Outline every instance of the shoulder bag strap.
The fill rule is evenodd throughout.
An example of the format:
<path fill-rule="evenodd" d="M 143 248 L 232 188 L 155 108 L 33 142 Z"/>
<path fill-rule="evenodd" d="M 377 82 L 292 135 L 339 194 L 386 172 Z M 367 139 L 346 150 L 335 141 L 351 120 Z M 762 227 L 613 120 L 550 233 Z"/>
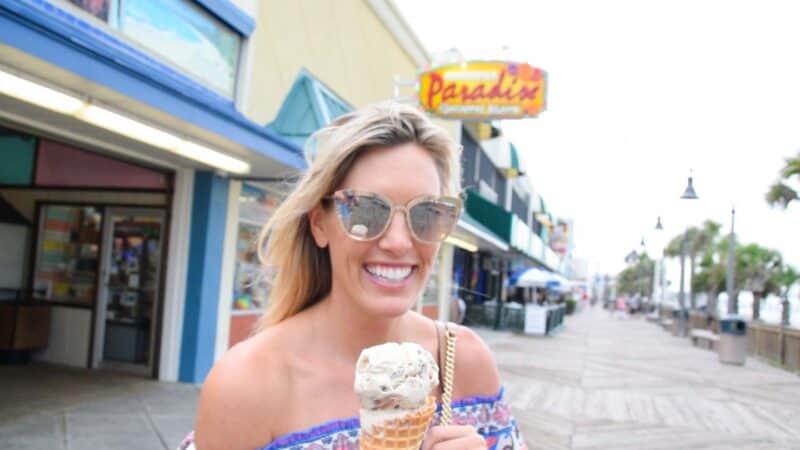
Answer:
<path fill-rule="evenodd" d="M 439 340 L 439 346 L 438 350 L 440 373 L 440 384 L 442 391 L 442 410 L 440 420 L 440 425 L 446 426 L 451 424 L 452 418 L 452 394 L 454 382 L 455 349 L 456 339 L 456 335 L 453 327 L 451 323 L 443 323 L 437 320 L 437 333 Z"/>

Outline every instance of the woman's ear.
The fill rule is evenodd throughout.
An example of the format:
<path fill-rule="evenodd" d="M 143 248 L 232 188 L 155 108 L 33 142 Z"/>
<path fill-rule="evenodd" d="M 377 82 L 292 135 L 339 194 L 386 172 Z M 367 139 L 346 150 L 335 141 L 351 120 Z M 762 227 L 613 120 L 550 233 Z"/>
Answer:
<path fill-rule="evenodd" d="M 327 248 L 329 240 L 328 235 L 329 230 L 328 230 L 326 218 L 327 217 L 326 212 L 320 205 L 316 205 L 309 213 L 309 221 L 311 232 L 317 246 L 321 248 Z"/>

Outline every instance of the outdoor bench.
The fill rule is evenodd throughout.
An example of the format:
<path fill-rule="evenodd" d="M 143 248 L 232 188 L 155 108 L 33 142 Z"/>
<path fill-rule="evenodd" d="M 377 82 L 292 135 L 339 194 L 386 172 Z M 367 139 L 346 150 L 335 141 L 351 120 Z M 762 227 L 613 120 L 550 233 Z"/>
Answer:
<path fill-rule="evenodd" d="M 717 348 L 719 341 L 719 335 L 707 330 L 699 329 L 693 329 L 690 334 L 690 337 L 693 345 L 712 350 L 714 350 Z"/>

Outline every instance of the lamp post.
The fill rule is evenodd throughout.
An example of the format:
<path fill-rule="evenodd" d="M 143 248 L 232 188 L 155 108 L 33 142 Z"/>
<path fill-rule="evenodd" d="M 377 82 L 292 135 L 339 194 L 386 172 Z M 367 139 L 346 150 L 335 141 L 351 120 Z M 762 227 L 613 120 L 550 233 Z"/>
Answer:
<path fill-rule="evenodd" d="M 641 301 L 644 302 L 646 291 L 646 287 L 645 282 L 647 277 L 646 270 L 642 263 L 642 259 L 646 253 L 646 247 L 644 237 L 642 237 L 640 243 L 640 257 L 638 261 L 639 266 L 640 290 L 639 288 Z"/>
<path fill-rule="evenodd" d="M 735 208 L 732 208 L 731 213 L 731 229 L 729 239 L 728 261 L 727 266 L 726 287 L 728 299 L 728 314 L 738 314 L 738 301 L 736 301 L 735 284 L 735 265 L 736 241 L 734 228 L 735 218 Z"/>
<path fill-rule="evenodd" d="M 685 298 L 685 290 L 684 286 L 685 280 L 685 260 L 687 255 L 688 235 L 688 226 L 685 231 L 681 246 L 680 273 L 679 304 L 679 315 L 678 320 L 679 328 L 678 328 L 680 336 L 685 337 L 687 333 L 687 327 L 688 313 L 686 309 Z M 693 178 L 690 173 L 688 180 L 688 184 L 681 198 L 684 200 L 696 200 L 700 197 L 698 197 L 693 186 Z"/>
<path fill-rule="evenodd" d="M 663 275 L 663 243 L 662 239 L 663 231 L 661 216 L 658 216 L 655 228 L 655 239 L 656 249 L 654 257 L 654 264 L 652 304 L 656 305 L 656 293 L 659 292 L 659 303 L 663 305 L 664 296 Z"/>

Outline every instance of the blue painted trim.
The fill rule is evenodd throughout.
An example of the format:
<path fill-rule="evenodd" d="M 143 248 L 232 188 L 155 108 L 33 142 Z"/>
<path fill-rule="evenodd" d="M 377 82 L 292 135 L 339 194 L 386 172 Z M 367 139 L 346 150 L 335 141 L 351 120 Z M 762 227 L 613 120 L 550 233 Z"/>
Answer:
<path fill-rule="evenodd" d="M 301 169 L 306 167 L 301 148 L 278 134 L 249 120 L 235 109 L 233 102 L 209 89 L 106 32 L 74 16 L 44 0 L 3 0 L 0 5 L 0 43 L 13 47 L 157 109 L 219 135 L 292 168 Z"/>
<path fill-rule="evenodd" d="M 213 365 L 216 342 L 217 320 L 227 213 L 229 180 L 215 175 L 211 172 L 203 172 L 197 171 L 195 175 L 190 236 L 191 243 L 187 270 L 186 291 L 179 372 L 178 381 L 194 383 L 202 383 Z"/>
<path fill-rule="evenodd" d="M 249 37 L 253 32 L 256 25 L 255 20 L 228 0 L 193 0 L 197 3 L 245 37 Z"/>

